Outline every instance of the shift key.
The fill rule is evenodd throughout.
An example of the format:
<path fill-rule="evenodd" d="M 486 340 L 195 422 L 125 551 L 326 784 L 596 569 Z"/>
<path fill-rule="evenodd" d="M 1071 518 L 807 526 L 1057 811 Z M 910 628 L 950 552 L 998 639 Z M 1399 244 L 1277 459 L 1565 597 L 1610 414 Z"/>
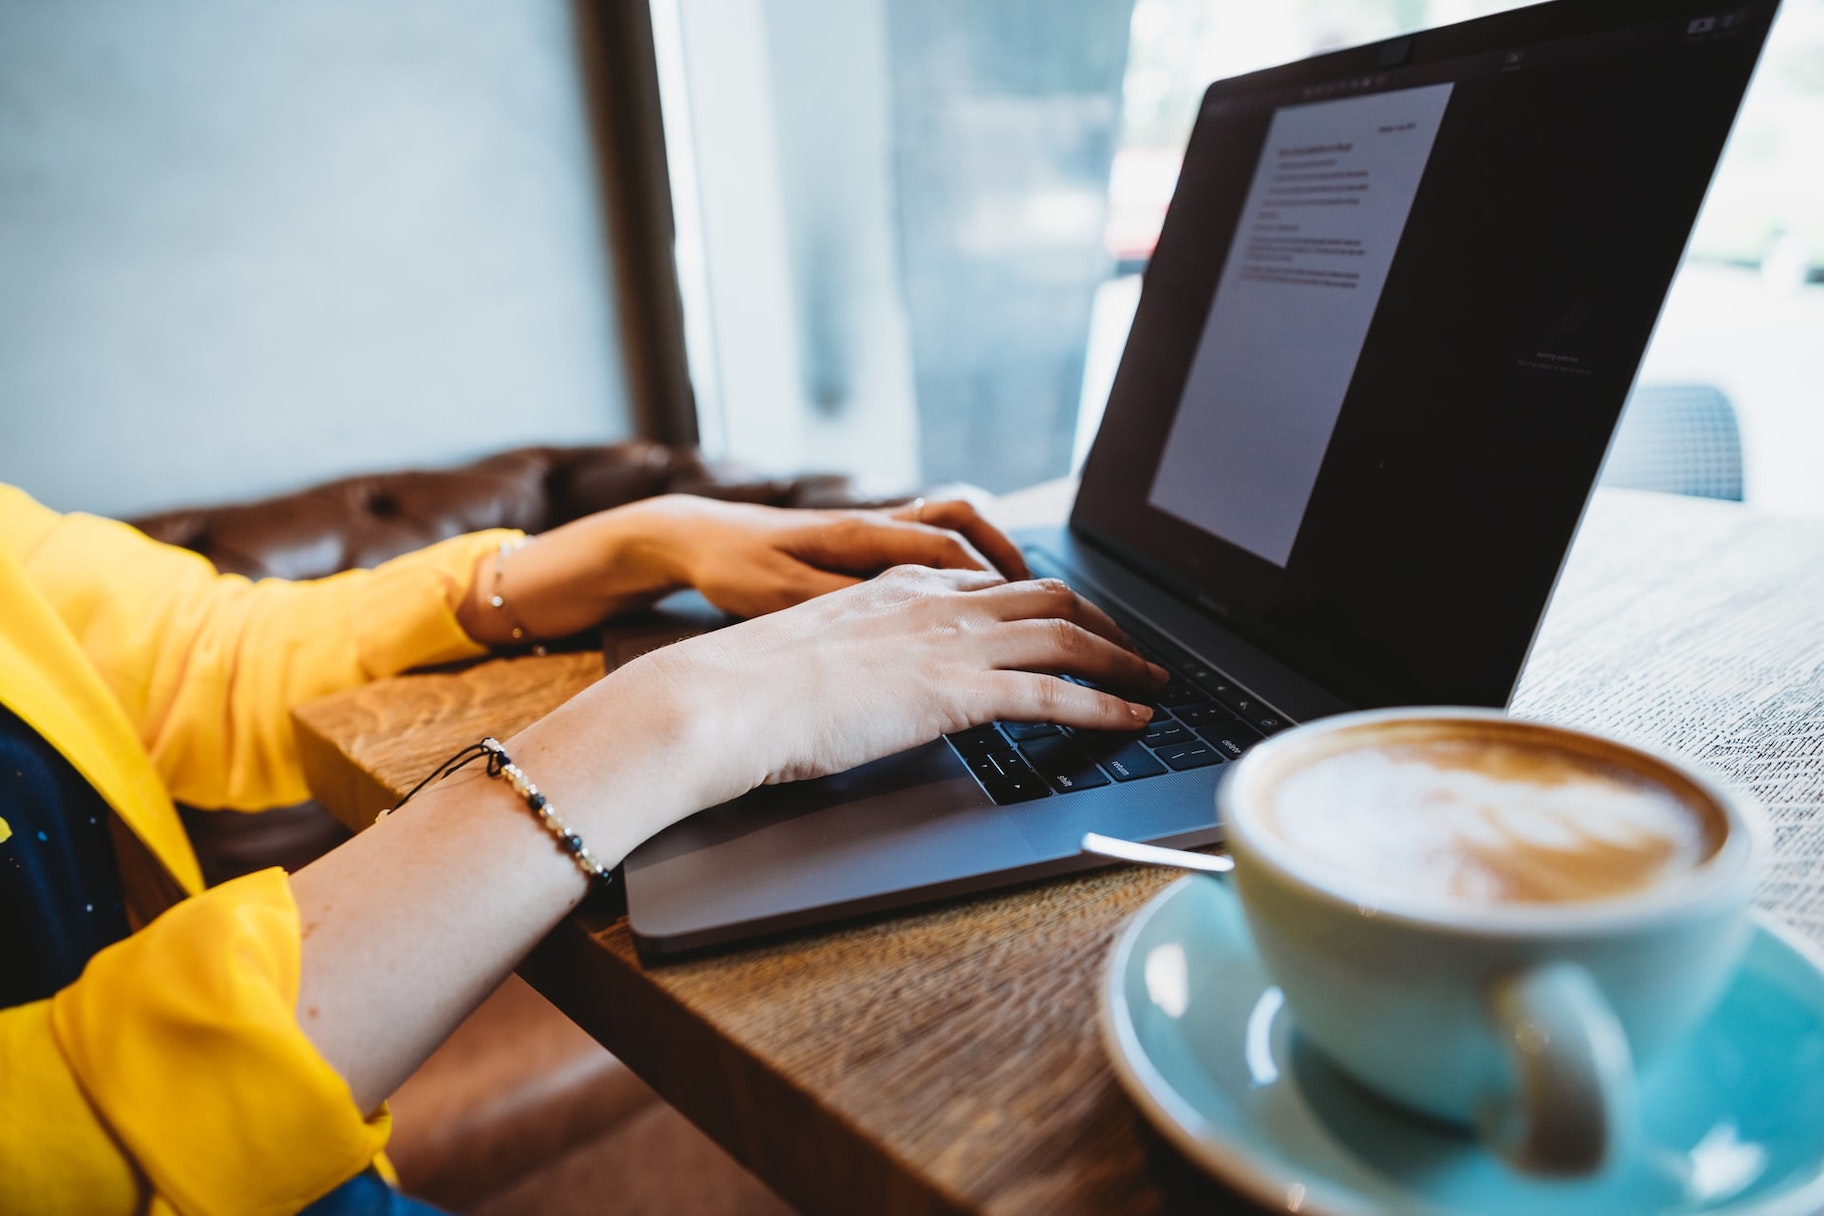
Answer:
<path fill-rule="evenodd" d="M 1021 750 L 1034 769 L 1062 794 L 1109 784 L 1109 779 L 1098 768 L 1095 763 L 1072 742 L 1064 737 L 1039 738 L 1022 744 Z"/>

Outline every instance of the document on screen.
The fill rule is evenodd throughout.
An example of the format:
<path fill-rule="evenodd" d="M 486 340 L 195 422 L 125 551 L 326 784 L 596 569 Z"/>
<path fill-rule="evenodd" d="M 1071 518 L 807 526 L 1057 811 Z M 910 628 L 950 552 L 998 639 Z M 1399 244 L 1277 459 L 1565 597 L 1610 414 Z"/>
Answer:
<path fill-rule="evenodd" d="M 1291 551 L 1453 87 L 1445 84 L 1283 108 L 1274 115 L 1148 499 L 1152 505 L 1283 567 Z"/>

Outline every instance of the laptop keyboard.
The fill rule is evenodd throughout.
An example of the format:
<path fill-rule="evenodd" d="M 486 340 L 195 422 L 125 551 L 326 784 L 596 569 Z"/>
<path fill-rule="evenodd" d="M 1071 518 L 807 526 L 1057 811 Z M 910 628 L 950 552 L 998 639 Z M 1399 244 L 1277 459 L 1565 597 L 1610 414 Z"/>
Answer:
<path fill-rule="evenodd" d="M 1120 734 L 1087 731 L 1045 723 L 998 722 L 945 736 L 989 796 L 998 804 L 1012 804 L 1230 762 L 1259 740 L 1289 725 L 1275 710 L 1224 675 L 1117 614 L 1116 618 L 1142 655 L 1166 668 L 1172 676 L 1153 704 L 1153 719 L 1142 731 Z"/>

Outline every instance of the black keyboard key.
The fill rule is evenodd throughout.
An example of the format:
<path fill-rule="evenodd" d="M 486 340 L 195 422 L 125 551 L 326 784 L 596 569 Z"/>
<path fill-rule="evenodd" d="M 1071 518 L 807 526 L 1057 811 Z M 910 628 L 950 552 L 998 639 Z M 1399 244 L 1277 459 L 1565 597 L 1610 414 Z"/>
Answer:
<path fill-rule="evenodd" d="M 1290 724 L 1278 714 L 1267 710 L 1250 720 L 1250 724 L 1264 735 L 1270 735 L 1285 729 Z"/>
<path fill-rule="evenodd" d="M 1200 729 L 1207 724 L 1217 724 L 1236 720 L 1233 714 L 1216 702 L 1205 701 L 1197 704 L 1179 707 L 1176 716 L 1180 722 L 1192 727 Z"/>
<path fill-rule="evenodd" d="M 1074 735 L 1077 744 L 1106 772 L 1121 782 L 1163 774 L 1167 770 L 1129 733 L 1092 732 L 1084 731 Z M 1194 736 L 1183 732 L 1181 741 L 1192 741 Z"/>
<path fill-rule="evenodd" d="M 1280 716 L 1262 701 L 1212 669 L 1193 660 L 1186 663 L 1184 668 L 1207 693 L 1207 698 L 1217 701 L 1234 716 L 1245 722 L 1267 731 L 1282 729 L 1286 724 Z"/>
<path fill-rule="evenodd" d="M 1009 722 L 1000 724 L 1009 738 L 1016 742 L 1024 742 L 1028 740 L 1063 734 L 1063 728 L 1053 723 L 1031 723 Z"/>
<path fill-rule="evenodd" d="M 1174 675 L 1163 690 L 1157 696 L 1158 702 L 1164 706 L 1175 707 L 1208 700 L 1208 695 L 1194 684 Z"/>
<path fill-rule="evenodd" d="M 1114 608 L 1110 613 L 1144 657 L 1171 670 L 1173 678 L 1159 695 L 1154 721 L 1142 741 L 1155 748 L 1190 739 L 1190 735 L 1172 729 L 1168 715 L 1186 706 L 1200 706 L 1213 701 L 1253 731 L 1255 735 L 1236 738 L 1231 731 L 1222 735 L 1232 744 L 1244 744 L 1251 738 L 1273 734 L 1292 725 L 1280 715 L 1219 671 L 1152 633 L 1148 628 Z M 1213 711 L 1205 709 L 1202 725 L 1218 720 Z M 1077 682 L 1093 688 L 1100 686 L 1078 678 Z M 1034 564 L 1035 573 L 1040 572 L 1040 564 Z"/>
<path fill-rule="evenodd" d="M 1018 751 L 996 733 L 993 737 L 998 743 L 990 750 L 979 750 L 988 745 L 985 736 L 977 735 L 969 741 L 975 751 L 963 757 L 971 772 L 998 804 L 1011 804 L 1048 796 L 1050 792 L 1043 780 L 1031 770 Z"/>
<path fill-rule="evenodd" d="M 1197 683 L 1202 684 L 1220 678 L 1217 672 L 1202 661 L 1187 657 L 1182 661 L 1180 665 L 1185 674 Z"/>
<path fill-rule="evenodd" d="M 1247 713 L 1259 707 L 1258 699 L 1238 688 L 1231 687 L 1225 691 L 1216 695 L 1223 705 L 1238 717 L 1246 718 Z"/>
<path fill-rule="evenodd" d="M 1261 738 L 1258 732 L 1237 719 L 1231 717 L 1224 721 L 1213 721 L 1199 725 L 1197 733 L 1230 758 L 1238 757 Z"/>
<path fill-rule="evenodd" d="M 1200 741 L 1193 741 L 1162 748 L 1157 753 L 1158 758 L 1175 770 L 1185 770 L 1224 762 L 1226 757 L 1218 753 L 1210 744 Z"/>
<path fill-rule="evenodd" d="M 1208 698 L 1223 699 L 1240 691 L 1237 685 L 1227 677 L 1202 662 L 1188 658 L 1182 665 L 1184 671 L 1191 681 L 1204 690 Z"/>
<path fill-rule="evenodd" d="M 1045 782 L 1036 774 L 1023 765 L 1016 769 L 991 779 L 982 780 L 983 788 L 997 804 L 1006 805 L 1050 796 L 1050 791 Z"/>
<path fill-rule="evenodd" d="M 973 775 L 985 783 L 1003 776 L 1020 773 L 1028 767 L 1016 749 L 1004 744 L 1001 750 L 981 752 L 973 756 L 965 757 L 965 761 Z"/>
<path fill-rule="evenodd" d="M 991 725 L 985 725 L 946 736 L 947 740 L 965 760 L 990 751 L 1008 750 L 1009 745 L 1005 737 Z"/>
<path fill-rule="evenodd" d="M 1227 695 L 1223 696 L 1219 699 L 1235 716 L 1246 722 L 1251 722 L 1257 717 L 1265 715 L 1273 715 L 1273 711 L 1257 698 L 1238 689 Z"/>
<path fill-rule="evenodd" d="M 1165 767 L 1141 746 L 1130 741 L 1111 753 L 1098 755 L 1102 768 L 1120 781 L 1129 781 L 1161 774 L 1166 771 Z"/>
<path fill-rule="evenodd" d="M 1062 794 L 1109 784 L 1109 778 L 1100 772 L 1094 761 L 1072 742 L 1061 738 L 1040 738 L 1022 745 L 1022 752 L 1033 768 Z"/>
<path fill-rule="evenodd" d="M 1168 720 L 1162 722 L 1156 721 L 1150 724 L 1140 736 L 1141 742 L 1154 749 L 1191 741 L 1193 737 L 1189 730 L 1177 722 Z"/>

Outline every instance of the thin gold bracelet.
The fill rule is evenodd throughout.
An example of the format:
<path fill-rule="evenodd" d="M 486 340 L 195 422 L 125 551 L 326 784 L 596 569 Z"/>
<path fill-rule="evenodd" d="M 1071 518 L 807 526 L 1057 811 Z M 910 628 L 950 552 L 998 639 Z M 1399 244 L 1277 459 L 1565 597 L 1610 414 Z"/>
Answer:
<path fill-rule="evenodd" d="M 530 537 L 520 537 L 501 541 L 493 562 L 491 592 L 488 602 L 491 607 L 501 612 L 507 621 L 511 638 L 516 642 L 524 639 L 528 632 L 518 614 L 509 604 L 502 591 L 504 558 L 509 554 L 530 544 Z"/>

